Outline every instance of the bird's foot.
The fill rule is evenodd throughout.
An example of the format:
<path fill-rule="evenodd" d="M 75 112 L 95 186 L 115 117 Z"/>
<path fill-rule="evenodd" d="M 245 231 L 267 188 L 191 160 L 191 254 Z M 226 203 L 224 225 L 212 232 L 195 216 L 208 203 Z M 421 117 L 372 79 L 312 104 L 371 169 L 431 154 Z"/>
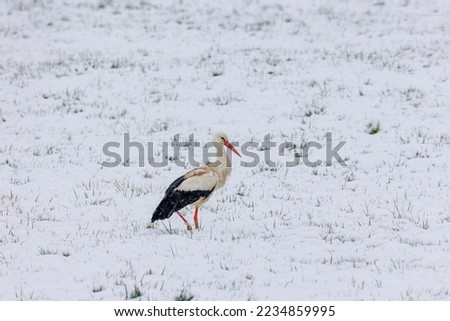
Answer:
<path fill-rule="evenodd" d="M 190 231 L 192 230 L 192 226 L 190 224 L 187 220 L 181 213 L 177 212 L 177 213 L 179 216 L 183 221 L 186 225 L 187 226 L 187 230 Z"/>

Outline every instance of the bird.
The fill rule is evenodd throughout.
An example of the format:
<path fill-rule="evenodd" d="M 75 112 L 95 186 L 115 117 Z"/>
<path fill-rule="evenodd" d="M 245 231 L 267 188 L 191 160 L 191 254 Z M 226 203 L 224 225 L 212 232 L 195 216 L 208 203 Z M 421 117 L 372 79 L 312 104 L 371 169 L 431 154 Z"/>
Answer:
<path fill-rule="evenodd" d="M 194 221 L 195 229 L 199 229 L 198 216 L 199 208 L 208 201 L 214 191 L 223 187 L 228 177 L 231 173 L 231 162 L 224 147 L 229 149 L 241 158 L 240 154 L 230 142 L 227 135 L 223 132 L 218 132 L 213 135 L 212 141 L 217 150 L 216 161 L 194 169 L 177 178 L 167 189 L 163 198 L 154 211 L 152 217 L 151 222 L 167 219 L 176 212 L 186 225 L 188 231 L 192 231 L 192 227 L 188 221 L 179 211 L 189 205 L 195 206 L 194 217 Z"/>

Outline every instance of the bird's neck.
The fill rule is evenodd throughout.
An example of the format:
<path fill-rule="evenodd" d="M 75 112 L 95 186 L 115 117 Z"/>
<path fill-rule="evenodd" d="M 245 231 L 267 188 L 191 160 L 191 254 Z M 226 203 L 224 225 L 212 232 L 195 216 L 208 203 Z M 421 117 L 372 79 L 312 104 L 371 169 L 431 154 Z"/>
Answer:
<path fill-rule="evenodd" d="M 224 185 L 227 178 L 230 175 L 231 171 L 231 162 L 225 149 L 223 146 L 218 146 L 217 149 L 216 166 L 214 167 L 214 171 L 216 172 L 219 177 L 219 182 L 217 186 L 218 189 Z"/>
<path fill-rule="evenodd" d="M 226 151 L 225 147 L 221 146 L 217 146 L 216 161 L 218 161 L 218 166 L 220 169 L 227 168 L 231 168 L 231 162 L 227 152 Z"/>

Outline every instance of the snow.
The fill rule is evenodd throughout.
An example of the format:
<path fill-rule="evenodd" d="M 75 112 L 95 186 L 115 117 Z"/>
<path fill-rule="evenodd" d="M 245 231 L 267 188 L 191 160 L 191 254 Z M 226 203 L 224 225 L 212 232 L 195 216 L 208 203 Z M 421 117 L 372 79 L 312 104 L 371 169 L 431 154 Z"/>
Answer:
<path fill-rule="evenodd" d="M 450 55 L 450 8 L 446 0 L 296 1 L 148 1 L 78 0 L 74 1 L 10 0 L 0 5 L 0 122 L 0 197 L 0 300 L 172 300 L 184 293 L 196 300 L 450 300 L 450 201 L 449 192 L 450 126 Z M 282 156 L 271 155 L 278 165 L 245 167 L 233 156 L 233 172 L 225 187 L 214 194 L 199 214 L 201 229 L 190 233 L 177 216 L 150 225 L 151 215 L 169 184 L 192 166 L 177 167 L 171 159 L 166 167 L 140 166 L 135 148 L 128 166 L 104 167 L 103 145 L 110 141 L 122 142 L 126 132 L 134 142 L 153 142 L 156 161 L 165 141 L 170 143 L 177 133 L 185 142 L 191 133 L 204 145 L 215 131 L 224 130 L 233 142 L 262 142 L 268 132 L 277 144 L 290 140 L 298 147 Z M 302 143 L 314 140 L 324 145 L 326 132 L 333 133 L 333 142 L 347 141 L 340 153 L 348 165 L 308 167 L 303 164 L 287 168 L 284 163 L 293 160 Z M 369 135 L 368 124 L 380 122 L 379 132 Z M 311 152 L 312 159 L 325 159 L 324 149 Z M 192 222 L 192 208 L 184 211 Z M 263 160 L 264 151 L 253 149 Z M 196 160 L 200 160 L 201 150 L 196 148 Z M 188 156 L 183 148 L 182 161 Z"/>

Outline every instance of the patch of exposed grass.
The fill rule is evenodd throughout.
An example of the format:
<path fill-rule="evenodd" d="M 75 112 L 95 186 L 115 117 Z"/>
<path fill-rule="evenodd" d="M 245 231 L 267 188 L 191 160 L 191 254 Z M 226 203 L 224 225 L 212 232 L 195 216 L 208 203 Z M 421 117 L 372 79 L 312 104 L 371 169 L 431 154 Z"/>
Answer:
<path fill-rule="evenodd" d="M 129 296 L 127 292 L 127 299 L 135 299 L 141 297 L 143 294 L 139 288 L 135 285 L 134 288 L 129 294 Z"/>
<path fill-rule="evenodd" d="M 378 121 L 372 121 L 366 124 L 366 132 L 371 135 L 377 134 L 380 130 L 380 122 Z"/>
<path fill-rule="evenodd" d="M 189 293 L 184 289 L 182 289 L 178 295 L 173 299 L 176 301 L 191 301 L 194 297 L 195 296 Z"/>

